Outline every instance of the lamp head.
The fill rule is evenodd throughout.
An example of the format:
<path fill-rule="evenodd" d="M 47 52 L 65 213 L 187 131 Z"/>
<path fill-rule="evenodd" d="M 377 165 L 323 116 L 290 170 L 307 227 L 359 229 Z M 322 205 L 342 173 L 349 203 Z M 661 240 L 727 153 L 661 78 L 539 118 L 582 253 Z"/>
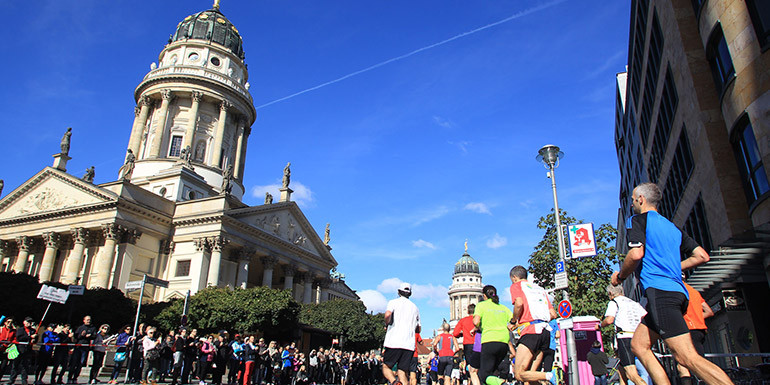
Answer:
<path fill-rule="evenodd" d="M 536 160 L 542 163 L 544 163 L 547 168 L 554 167 L 558 167 L 559 160 L 565 156 L 558 146 L 548 144 L 544 146 L 539 150 L 537 155 Z"/>

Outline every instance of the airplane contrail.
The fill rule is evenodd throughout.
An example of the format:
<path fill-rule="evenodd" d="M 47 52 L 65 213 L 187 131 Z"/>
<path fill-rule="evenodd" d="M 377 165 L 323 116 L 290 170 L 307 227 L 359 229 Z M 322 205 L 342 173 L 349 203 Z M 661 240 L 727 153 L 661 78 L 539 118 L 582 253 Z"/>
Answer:
<path fill-rule="evenodd" d="M 381 62 L 343 76 L 278 99 L 260 105 L 254 108 L 258 109 L 283 101 L 290 99 L 295 97 L 347 79 L 383 66 L 412 56 L 419 53 L 448 43 L 464 37 L 496 26 L 528 15 L 551 7 L 567 0 L 556 0 L 522 11 L 500 20 L 457 35 L 436 43 L 428 45 L 410 52 Z"/>

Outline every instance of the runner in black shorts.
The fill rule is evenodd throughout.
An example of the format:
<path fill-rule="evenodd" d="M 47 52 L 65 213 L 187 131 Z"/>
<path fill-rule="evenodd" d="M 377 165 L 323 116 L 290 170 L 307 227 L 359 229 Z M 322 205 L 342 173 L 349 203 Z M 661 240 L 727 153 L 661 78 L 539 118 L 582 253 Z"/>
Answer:
<path fill-rule="evenodd" d="M 662 198 L 661 190 L 655 183 L 645 183 L 636 187 L 632 194 L 634 214 L 627 223 L 628 250 L 620 271 L 612 274 L 611 283 L 616 286 L 636 271 L 648 301 L 646 308 L 648 313 L 636 330 L 632 339 L 632 350 L 644 365 L 655 384 L 671 384 L 668 376 L 651 349 L 653 343 L 662 338 L 671 351 L 676 361 L 689 369 L 708 384 L 731 384 L 730 379 L 719 367 L 697 354 L 691 340 L 684 316 L 689 298 L 681 276 L 681 271 L 701 265 L 709 260 L 708 253 L 680 229 L 657 212 L 657 207 Z M 681 254 L 687 255 L 687 259 L 681 260 Z"/>
<path fill-rule="evenodd" d="M 541 352 L 549 349 L 550 345 L 550 333 L 547 329 L 538 334 L 527 334 L 520 337 L 517 345 L 523 345 L 527 347 L 532 352 Z"/>
<path fill-rule="evenodd" d="M 410 350 L 394 348 L 386 348 L 383 357 L 383 363 L 392 369 L 397 364 L 398 370 L 406 371 L 410 368 L 413 354 L 414 352 Z"/>

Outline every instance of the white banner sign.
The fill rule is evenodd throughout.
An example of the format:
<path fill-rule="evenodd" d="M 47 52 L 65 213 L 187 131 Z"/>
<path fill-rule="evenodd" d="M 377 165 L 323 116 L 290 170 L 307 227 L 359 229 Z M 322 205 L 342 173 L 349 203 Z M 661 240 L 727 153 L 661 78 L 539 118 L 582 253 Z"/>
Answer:
<path fill-rule="evenodd" d="M 38 295 L 37 298 L 48 301 L 63 304 L 67 301 L 69 294 L 68 290 L 58 288 L 46 285 L 42 285 L 42 286 Z"/>
<path fill-rule="evenodd" d="M 143 284 L 143 281 L 130 281 L 125 284 L 125 290 L 137 290 L 141 288 Z"/>
<path fill-rule="evenodd" d="M 571 254 L 572 258 L 576 258 L 589 257 L 597 255 L 597 250 L 593 225 L 592 223 L 568 225 L 568 236 Z"/>

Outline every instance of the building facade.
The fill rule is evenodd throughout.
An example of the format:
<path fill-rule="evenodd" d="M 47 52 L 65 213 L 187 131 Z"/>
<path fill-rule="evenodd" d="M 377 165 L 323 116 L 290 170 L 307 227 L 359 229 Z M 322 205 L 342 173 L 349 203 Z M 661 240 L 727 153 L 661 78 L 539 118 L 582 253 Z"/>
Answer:
<path fill-rule="evenodd" d="M 453 328 L 460 319 L 468 315 L 467 310 L 469 304 L 476 304 L 484 300 L 482 292 L 483 285 L 478 263 L 469 255 L 466 244 L 465 251 L 459 260 L 454 264 L 454 272 L 452 278 L 452 283 L 449 288 L 448 293 L 450 301 L 450 324 Z"/>
<path fill-rule="evenodd" d="M 125 164 L 119 169 L 117 181 L 95 185 L 65 172 L 69 154 L 69 135 L 62 138 L 61 153 L 54 155 L 54 166 L 45 168 L 0 200 L 0 259 L 4 271 L 26 272 L 42 280 L 106 288 L 124 288 L 127 282 L 141 279 L 144 274 L 169 281 L 169 287 L 145 290 L 148 300 L 164 300 L 211 286 L 249 287 L 258 285 L 291 290 L 296 300 L 307 303 L 335 298 L 359 299 L 340 275 L 330 276 L 337 263 L 330 250 L 328 232 L 322 240 L 295 202 L 291 201 L 290 166 L 286 165 L 280 198 L 266 197 L 264 205 L 249 206 L 241 202 L 248 140 L 256 115 L 249 86 L 240 33 L 216 6 L 182 19 L 157 61 L 135 90 L 135 120 L 131 128 Z"/>
<path fill-rule="evenodd" d="M 633 0 L 631 9 L 627 71 L 617 75 L 615 140 L 621 174 L 618 249 L 625 251 L 625 223 L 632 214 L 631 198 L 633 187 L 643 182 L 656 182 L 664 194 L 659 211 L 690 235 L 711 254 L 712 262 L 685 273 L 687 282 L 702 293 L 717 314 L 709 322 L 708 348 L 710 352 L 749 353 L 770 350 L 770 334 L 766 326 L 770 320 L 765 304 L 770 292 L 768 285 L 770 258 L 767 252 L 770 223 L 770 186 L 765 165 L 770 160 L 770 6 L 767 1 Z M 755 360 L 746 357 L 747 364 Z"/>

